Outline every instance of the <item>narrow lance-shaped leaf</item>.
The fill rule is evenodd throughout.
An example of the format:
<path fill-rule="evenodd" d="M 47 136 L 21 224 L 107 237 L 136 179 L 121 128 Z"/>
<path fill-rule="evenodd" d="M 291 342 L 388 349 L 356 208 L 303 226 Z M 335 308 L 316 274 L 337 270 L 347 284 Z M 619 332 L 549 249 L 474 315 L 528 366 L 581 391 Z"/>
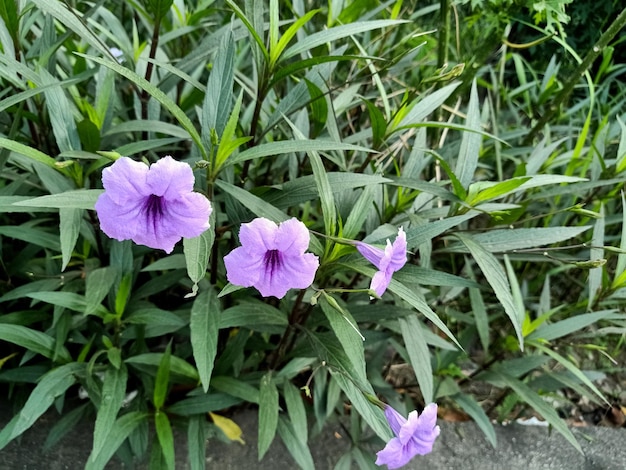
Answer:
<path fill-rule="evenodd" d="M 191 311 L 190 326 L 191 342 L 194 358 L 200 379 L 205 393 L 207 393 L 210 381 L 217 349 L 220 315 L 220 304 L 213 287 L 202 292 L 194 301 Z"/>
<path fill-rule="evenodd" d="M 222 136 L 232 108 L 233 102 L 234 61 L 235 55 L 234 42 L 232 32 L 228 31 L 223 37 L 218 48 L 208 81 L 202 108 L 202 140 L 210 156 L 216 151 L 210 137 L 213 131 L 221 144 Z"/>
<path fill-rule="evenodd" d="M 360 376 L 352 378 L 362 382 L 366 382 L 365 360 L 363 344 L 364 338 L 361 334 L 355 321 L 347 310 L 341 307 L 335 298 L 324 292 L 320 302 L 323 311 L 330 324 L 333 331 L 341 344 L 346 355 L 352 364 L 352 369 Z"/>
<path fill-rule="evenodd" d="M 70 260 L 79 235 L 80 226 L 82 221 L 83 210 L 74 208 L 62 208 L 59 210 L 60 222 L 60 240 L 62 256 L 62 264 L 61 271 L 65 270 Z"/>
<path fill-rule="evenodd" d="M 605 229 L 604 204 L 600 209 L 601 218 L 596 220 L 592 237 L 592 247 L 590 250 L 590 261 L 597 261 L 602 259 L 604 255 L 604 251 L 602 247 L 604 245 Z M 591 309 L 595 302 L 598 294 L 602 286 L 602 277 L 604 268 L 601 266 L 589 270 L 588 285 L 589 290 L 588 301 L 588 309 Z"/>
<path fill-rule="evenodd" d="M 477 91 L 476 80 L 473 80 L 470 94 L 470 98 L 465 125 L 469 128 L 476 130 L 478 132 L 464 132 L 462 137 L 455 173 L 461 184 L 464 188 L 468 188 L 469 184 L 472 180 L 475 171 L 477 167 L 482 137 L 479 132 L 481 127 L 478 95 Z"/>
<path fill-rule="evenodd" d="M 0 450 L 4 448 L 9 442 L 20 435 L 32 426 L 35 422 L 53 403 L 56 398 L 64 393 L 68 388 L 76 383 L 75 375 L 84 369 L 86 365 L 82 363 L 70 363 L 50 370 L 39 382 L 35 388 L 31 393 L 22 410 L 4 427 L 0 433 Z"/>
<path fill-rule="evenodd" d="M 501 304 L 505 312 L 511 321 L 515 329 L 520 348 L 523 349 L 523 342 L 522 327 L 523 315 L 521 315 L 513 298 L 510 285 L 506 273 L 494 255 L 486 250 L 472 238 L 465 235 L 455 234 L 456 237 L 463 242 L 470 252 L 477 263 Z"/>
<path fill-rule="evenodd" d="M 407 350 L 411 364 L 415 372 L 425 403 L 432 403 L 434 395 L 433 376 L 430 355 L 428 345 L 422 332 L 422 328 L 416 315 L 411 315 L 399 319 L 400 324 L 405 346 Z"/>
<path fill-rule="evenodd" d="M 165 352 L 162 356 L 158 369 L 154 386 L 153 402 L 157 412 L 162 409 L 166 399 L 169 381 L 170 370 L 171 346 L 171 342 L 167 347 Z"/>
<path fill-rule="evenodd" d="M 162 411 L 157 411 L 155 414 L 155 426 L 158 439 L 166 466 L 167 470 L 175 470 L 175 451 L 173 433 L 169 420 L 166 413 Z"/>
<path fill-rule="evenodd" d="M 272 378 L 272 373 L 270 372 L 262 377 L 260 387 L 259 418 L 258 441 L 258 457 L 260 461 L 267 451 L 274 438 L 278 424 L 279 398 L 278 392 L 275 384 Z"/>
<path fill-rule="evenodd" d="M 96 419 L 93 438 L 92 455 L 96 459 L 106 443 L 106 438 L 113 428 L 117 415 L 123 404 L 126 389 L 127 377 L 127 371 L 125 365 L 118 369 L 110 365 L 105 372 L 102 391 L 102 398 Z"/>
<path fill-rule="evenodd" d="M 126 414 L 117 419 L 106 439 L 106 443 L 97 457 L 91 454 L 85 466 L 85 470 L 97 470 L 104 469 L 105 466 L 120 446 L 139 424 L 146 421 L 149 415 L 138 411 L 134 411 Z"/>
<path fill-rule="evenodd" d="M 186 295 L 186 297 L 191 297 L 195 296 L 198 290 L 198 283 L 205 277 L 212 247 L 215 239 L 215 230 L 216 212 L 214 209 L 209 218 L 209 229 L 197 237 L 183 239 L 183 251 L 188 275 L 193 283 L 192 288 L 192 292 Z"/>
<path fill-rule="evenodd" d="M 75 54 L 97 63 L 111 69 L 120 75 L 126 78 L 143 90 L 144 90 L 153 98 L 171 112 L 181 125 L 188 133 L 193 141 L 197 146 L 204 159 L 207 159 L 207 153 L 200 136 L 196 130 L 194 124 L 180 107 L 168 96 L 161 90 L 134 72 L 114 61 L 75 52 Z"/>

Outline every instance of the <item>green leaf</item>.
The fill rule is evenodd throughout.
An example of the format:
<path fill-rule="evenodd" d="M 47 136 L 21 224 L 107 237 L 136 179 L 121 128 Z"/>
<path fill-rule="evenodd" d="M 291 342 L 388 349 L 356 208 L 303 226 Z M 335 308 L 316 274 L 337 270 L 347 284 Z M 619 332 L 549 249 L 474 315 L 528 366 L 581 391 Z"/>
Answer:
<path fill-rule="evenodd" d="M 305 202 L 315 200 L 319 195 L 316 183 L 313 175 L 307 175 L 287 182 L 281 185 L 275 185 L 277 191 L 264 195 L 264 200 L 269 203 L 281 209 L 285 209 Z M 388 183 L 392 180 L 376 175 L 368 175 L 345 172 L 328 172 L 327 175 L 331 188 L 335 195 L 344 191 L 360 187 L 371 188 L 372 193 L 377 189 L 376 185 L 384 183 Z M 363 214 L 355 214 L 356 210 L 356 205 L 348 218 L 353 217 L 356 224 Z M 364 202 L 359 202 L 359 207 L 366 207 Z M 344 235 L 346 229 L 344 225 Z M 346 234 L 344 238 L 349 238 Z"/>
<path fill-rule="evenodd" d="M 373 406 L 365 397 L 362 391 L 357 388 L 353 382 L 346 377 L 341 372 L 331 369 L 331 373 L 358 413 L 379 437 L 386 442 L 390 440 L 393 436 L 391 430 L 382 410 L 376 406 Z M 373 391 L 365 390 L 366 393 L 373 393 Z"/>
<path fill-rule="evenodd" d="M 199 376 L 197 370 L 184 360 L 175 356 L 170 356 L 170 373 L 191 382 L 197 383 L 199 380 Z M 154 373 L 155 376 L 164 354 L 162 353 L 144 353 L 125 359 L 126 363 L 138 366 L 148 366 L 147 369 Z"/>
<path fill-rule="evenodd" d="M 316 140 L 292 140 L 264 143 L 245 150 L 234 156 L 232 156 L 227 160 L 227 164 L 233 164 L 264 157 L 299 152 L 309 152 L 313 151 L 318 152 L 341 151 L 366 152 L 370 153 L 375 151 L 369 148 L 341 142 L 337 142 L 318 139 Z"/>
<path fill-rule="evenodd" d="M 259 51 L 261 52 L 267 62 L 269 59 L 269 54 L 265 46 L 263 39 L 259 35 L 255 29 L 253 25 L 244 13 L 235 3 L 230 0 L 226 0 L 226 4 L 231 8 L 237 17 L 241 20 L 248 31 L 254 40 Z"/>
<path fill-rule="evenodd" d="M 193 141 L 196 144 L 204 159 L 207 159 L 207 153 L 200 136 L 196 130 L 194 124 L 179 106 L 168 96 L 161 90 L 134 72 L 121 65 L 117 62 L 112 60 L 101 58 L 75 52 L 76 55 L 92 61 L 104 66 L 114 71 L 129 80 L 141 89 L 146 91 L 149 95 L 170 111 L 180 124 L 186 130 Z"/>
<path fill-rule="evenodd" d="M 96 189 L 94 190 L 83 190 L 67 191 L 62 193 L 31 198 L 13 203 L 17 206 L 48 208 L 64 208 L 87 209 L 93 210 L 98 197 L 103 193 L 103 190 Z"/>
<path fill-rule="evenodd" d="M 330 324 L 332 329 L 343 348 L 346 355 L 352 364 L 352 369 L 359 375 L 353 379 L 364 382 L 368 379 L 366 377 L 365 364 L 366 364 L 363 345 L 364 339 L 358 328 L 356 322 L 349 312 L 338 304 L 338 301 L 324 291 L 319 303 L 324 313 Z"/>
<path fill-rule="evenodd" d="M 5 323 L 0 323 L 0 340 L 6 341 L 20 346 L 43 356 L 47 358 L 52 359 L 55 353 L 55 340 L 48 335 L 42 332 L 28 328 L 24 326 Z M 60 359 L 64 361 L 71 361 L 71 357 L 64 347 Z"/>
<path fill-rule="evenodd" d="M 127 379 L 127 371 L 125 366 L 118 369 L 114 367 L 108 367 L 104 376 L 102 391 L 102 397 L 96 418 L 93 438 L 92 455 L 94 459 L 98 457 L 106 442 L 107 437 L 113 428 L 118 413 L 122 406 L 125 395 Z"/>
<path fill-rule="evenodd" d="M 68 388 L 76 383 L 75 374 L 85 370 L 86 364 L 82 363 L 70 363 L 56 368 L 45 374 L 33 390 L 21 411 L 4 427 L 0 433 L 0 450 L 4 448 L 9 442 L 20 435 L 32 426 L 35 422 L 54 402 L 55 398 L 66 392 Z"/>
<path fill-rule="evenodd" d="M 547 341 L 551 341 L 582 330 L 587 327 L 599 321 L 609 317 L 617 312 L 617 310 L 604 310 L 602 311 L 574 315 L 570 317 L 551 324 L 545 323 L 541 325 L 528 336 L 528 339 L 539 339 Z"/>
<path fill-rule="evenodd" d="M 19 22 L 18 5 L 17 0 L 6 0 L 0 3 L 0 15 L 10 35 L 14 45 L 19 45 Z"/>
<path fill-rule="evenodd" d="M 280 60 L 283 52 L 290 42 L 301 28 L 321 10 L 317 9 L 315 10 L 310 10 L 300 17 L 296 19 L 279 39 L 274 43 L 270 43 L 274 47 L 270 47 L 270 69 L 273 70 L 275 66 Z M 276 29 L 278 28 L 278 24 L 276 20 Z"/>
<path fill-rule="evenodd" d="M 190 324 L 190 332 L 192 349 L 194 358 L 205 394 L 208 391 L 215 358 L 217 350 L 220 316 L 220 303 L 213 288 L 201 292 L 194 302 L 191 309 Z"/>
<path fill-rule="evenodd" d="M 430 355 L 428 345 L 422 332 L 422 327 L 416 315 L 399 318 L 402 335 L 407 352 L 409 356 L 410 362 L 415 372 L 418 383 L 425 403 L 429 403 L 433 402 L 434 396 L 433 375 Z"/>
<path fill-rule="evenodd" d="M 477 263 L 501 304 L 512 323 L 516 332 L 517 338 L 521 349 L 523 349 L 523 344 L 522 323 L 525 315 L 523 311 L 520 312 L 518 306 L 514 300 L 506 273 L 494 255 L 489 252 L 479 243 L 472 238 L 466 235 L 454 234 L 468 249 Z"/>
<path fill-rule="evenodd" d="M 0 148 L 5 148 L 7 149 L 25 156 L 35 161 L 43 164 L 57 170 L 56 161 L 48 155 L 40 151 L 28 146 L 0 136 Z"/>
<path fill-rule="evenodd" d="M 626 168 L 626 126 L 619 116 L 617 116 L 617 121 L 619 125 L 620 129 L 620 139 L 618 147 L 616 163 L 616 174 L 623 172 Z"/>
<path fill-rule="evenodd" d="M 165 353 L 162 355 L 157 372 L 154 387 L 153 402 L 158 414 L 164 405 L 168 390 L 171 358 L 171 342 L 167 347 Z"/>
<path fill-rule="evenodd" d="M 191 470 L 205 470 L 206 466 L 206 434 L 204 429 L 205 419 L 202 415 L 194 415 L 188 419 L 187 435 L 188 453 L 188 457 Z"/>
<path fill-rule="evenodd" d="M 444 103 L 461 83 L 457 82 L 448 85 L 428 94 L 424 97 L 413 102 L 409 106 L 410 110 L 401 117 L 399 121 L 395 120 L 392 122 L 390 134 L 404 127 L 413 125 L 419 123 Z"/>
<path fill-rule="evenodd" d="M 303 441 L 297 438 L 292 423 L 287 422 L 283 417 L 279 418 L 277 425 L 278 432 L 285 446 L 300 468 L 304 470 L 315 470 L 315 464 L 309 448 L 306 444 L 306 441 Z"/>
<path fill-rule="evenodd" d="M 550 227 L 520 228 L 496 230 L 491 230 L 478 234 L 472 235 L 473 240 L 478 243 L 486 250 L 493 253 L 505 252 L 543 246 L 561 242 L 577 236 L 590 228 L 590 226 L 581 226 L 579 227 Z"/>
<path fill-rule="evenodd" d="M 476 206 L 480 203 L 502 197 L 510 193 L 531 179 L 531 177 L 521 177 L 495 183 L 487 182 L 480 182 L 470 185 L 466 203 L 472 206 Z"/>
<path fill-rule="evenodd" d="M 495 448 L 497 447 L 497 438 L 495 430 L 489 418 L 480 405 L 476 401 L 473 396 L 462 393 L 459 393 L 451 397 L 474 421 L 483 432 L 485 436 L 492 446 Z"/>
<path fill-rule="evenodd" d="M 288 320 L 286 314 L 280 310 L 266 303 L 251 299 L 222 311 L 219 317 L 219 329 L 225 329 L 243 327 L 255 331 L 278 334 L 282 334 L 288 325 Z"/>
<path fill-rule="evenodd" d="M 167 409 L 168 413 L 181 416 L 190 417 L 204 414 L 209 412 L 223 410 L 240 404 L 243 400 L 224 393 L 211 392 L 210 394 L 203 394 L 198 396 L 194 396 L 178 401 Z"/>
<path fill-rule="evenodd" d="M 524 383 L 517 379 L 507 374 L 500 372 L 491 371 L 481 376 L 481 379 L 490 382 L 502 382 L 512 389 L 522 400 L 536 410 L 542 416 L 546 419 L 551 426 L 564 436 L 566 440 L 582 454 L 583 454 L 581 447 L 565 422 L 558 415 L 557 411 L 539 395 Z"/>
<path fill-rule="evenodd" d="M 284 52 L 281 59 L 285 60 L 289 58 L 303 53 L 313 48 L 330 43 L 339 39 L 346 38 L 363 32 L 395 26 L 408 22 L 403 20 L 375 20 L 373 21 L 363 21 L 335 27 L 326 30 L 311 34 L 299 41 Z"/>
<path fill-rule="evenodd" d="M 538 342 L 534 342 L 533 346 L 556 361 L 567 370 L 582 383 L 588 387 L 599 398 L 603 401 L 606 406 L 610 407 L 611 404 L 600 391 L 583 372 L 570 361 L 561 355 L 549 348 L 544 346 Z"/>
<path fill-rule="evenodd" d="M 85 403 L 65 413 L 59 419 L 51 428 L 43 446 L 44 453 L 48 451 L 52 448 L 69 433 L 87 418 L 88 410 L 91 406 L 91 403 Z"/>
<path fill-rule="evenodd" d="M 308 434 L 307 417 L 301 390 L 296 387 L 289 381 L 285 381 L 283 387 L 284 397 L 290 421 L 293 428 L 293 435 L 304 445 L 306 445 L 308 438 Z"/>
<path fill-rule="evenodd" d="M 320 156 L 316 151 L 311 150 L 307 152 L 313 172 L 314 179 L 320 199 L 323 218 L 324 222 L 325 232 L 326 236 L 335 236 L 337 220 L 336 208 L 333 194 L 324 165 Z M 290 121 L 289 123 L 298 141 L 305 140 L 304 136 Z M 328 240 L 326 245 L 328 254 L 332 242 Z"/>
<path fill-rule="evenodd" d="M 310 116 L 310 120 L 313 124 L 313 129 L 311 132 L 312 136 L 317 136 L 324 129 L 328 116 L 328 107 L 325 95 L 320 88 L 308 79 L 304 78 L 310 97 L 309 106 L 311 110 Z"/>
<path fill-rule="evenodd" d="M 101 138 L 99 128 L 90 120 L 86 118 L 81 121 L 77 124 L 77 130 L 81 145 L 81 148 L 87 152 L 95 152 L 100 150 Z"/>
<path fill-rule="evenodd" d="M 228 31 L 222 36 L 209 77 L 202 109 L 202 140 L 210 156 L 215 152 L 211 138 L 211 133 L 215 132 L 221 147 L 223 134 L 233 106 L 233 92 L 235 49 L 232 31 Z"/>
<path fill-rule="evenodd" d="M 214 210 L 209 219 L 210 228 L 197 237 L 183 239 L 183 251 L 188 275 L 193 283 L 192 292 L 184 297 L 191 297 L 195 296 L 198 290 L 198 283 L 205 277 L 212 247 L 215 239 L 215 231 L 214 226 L 216 218 Z"/>
<path fill-rule="evenodd" d="M 173 254 L 160 259 L 159 259 L 145 267 L 140 271 L 143 272 L 163 271 L 172 270 L 185 269 L 186 263 L 184 254 Z"/>
<path fill-rule="evenodd" d="M 133 411 L 126 414 L 117 419 L 111 429 L 111 432 L 106 436 L 106 441 L 97 457 L 91 454 L 85 466 L 85 470 L 103 470 L 108 462 L 120 446 L 135 429 L 135 428 L 143 422 L 146 422 L 150 415 L 147 413 L 137 411 Z"/>
<path fill-rule="evenodd" d="M 28 297 L 47 303 L 60 306 L 68 309 L 82 313 L 87 313 L 87 304 L 85 298 L 78 294 L 71 292 L 33 292 L 28 294 Z M 99 316 L 103 317 L 109 312 L 102 306 L 100 305 L 95 308 L 95 314 Z"/>
<path fill-rule="evenodd" d="M 243 189 L 221 180 L 217 180 L 215 185 L 225 192 L 229 194 L 258 217 L 264 217 L 269 219 L 276 223 L 282 222 L 290 218 L 289 216 L 275 207 L 256 196 Z"/>
<path fill-rule="evenodd" d="M 383 143 L 386 132 L 387 127 L 387 123 L 383 114 L 374 104 L 369 101 L 365 100 L 364 101 L 368 110 L 370 121 L 372 133 L 372 146 L 376 149 L 380 148 L 381 144 Z"/>
<path fill-rule="evenodd" d="M 618 254 L 613 280 L 611 286 L 612 289 L 616 289 L 620 287 L 624 284 L 624 276 L 626 276 L 626 198 L 623 191 L 621 192 L 622 212 L 622 225 L 620 247 L 621 253 Z"/>
<path fill-rule="evenodd" d="M 62 208 L 59 210 L 60 222 L 60 239 L 62 258 L 62 264 L 61 271 L 64 271 L 70 261 L 75 246 L 78 239 L 81 222 L 82 222 L 83 210 L 72 208 Z"/>
<path fill-rule="evenodd" d="M 272 373 L 270 372 L 262 377 L 260 385 L 259 406 L 259 410 L 258 449 L 258 455 L 259 461 L 263 458 L 274 438 L 276 432 L 278 421 L 279 401 L 279 397 L 277 389 L 272 377 Z"/>
<path fill-rule="evenodd" d="M 242 399 L 252 403 L 259 403 L 260 399 L 259 390 L 253 386 L 247 383 L 232 377 L 224 376 L 221 376 L 212 378 L 211 386 L 223 392 Z"/>
<path fill-rule="evenodd" d="M 1 235 L 34 244 L 44 248 L 47 248 L 56 252 L 60 251 L 60 246 L 59 237 L 55 234 L 50 233 L 39 229 L 25 226 L 0 226 L 0 235 Z"/>
<path fill-rule="evenodd" d="M 478 164 L 482 136 L 479 132 L 481 129 L 479 102 L 476 84 L 476 78 L 472 83 L 465 125 L 469 128 L 476 130 L 476 132 L 464 132 L 462 136 L 456 167 L 454 172 L 463 188 L 468 188 L 472 180 Z"/>
<path fill-rule="evenodd" d="M 61 152 L 76 150 L 81 150 L 80 140 L 72 111 L 68 99 L 60 85 L 58 80 L 54 77 L 43 67 L 39 72 L 43 85 L 57 84 L 58 86 L 51 87 L 44 90 L 46 108 L 48 108 L 48 115 L 57 146 Z"/>
<path fill-rule="evenodd" d="M 168 13 L 171 6 L 172 6 L 173 0 L 147 0 L 148 11 L 152 13 L 154 17 L 154 21 L 158 22 Z"/>
<path fill-rule="evenodd" d="M 252 137 L 236 137 L 236 132 L 239 121 L 239 117 L 243 98 L 243 90 L 239 95 L 232 110 L 232 112 L 226 124 L 219 140 L 219 146 L 216 153 L 212 170 L 214 175 L 216 175 L 227 160 L 240 146 L 252 139 Z"/>
<path fill-rule="evenodd" d="M 167 414 L 161 411 L 157 411 L 155 414 L 155 426 L 162 453 L 168 470 L 175 470 L 175 454 L 173 433 Z"/>
<path fill-rule="evenodd" d="M 88 273 L 85 282 L 85 314 L 94 314 L 100 306 L 102 302 L 109 292 L 118 276 L 118 271 L 112 267 L 105 267 L 101 268 L 98 268 Z"/>
<path fill-rule="evenodd" d="M 108 47 L 86 26 L 88 22 L 79 11 L 58 0 L 33 0 L 33 2 L 41 11 L 51 15 L 70 30 L 74 32 L 101 53 L 106 56 L 111 56 Z"/>
<path fill-rule="evenodd" d="M 591 243 L 592 246 L 589 253 L 590 261 L 596 261 L 604 258 L 604 249 L 602 248 L 605 243 L 605 217 L 604 204 L 601 204 L 600 209 L 600 213 L 601 217 L 595 221 Z M 587 308 L 591 310 L 599 293 L 603 286 L 603 278 L 604 268 L 601 266 L 589 270 L 588 281 L 588 301 Z"/>
<path fill-rule="evenodd" d="M 460 216 L 449 217 L 441 220 L 437 220 L 426 224 L 410 228 L 406 230 L 407 246 L 409 250 L 413 249 L 424 243 L 430 242 L 434 238 L 440 235 L 446 231 L 478 215 L 478 212 L 471 212 Z"/>

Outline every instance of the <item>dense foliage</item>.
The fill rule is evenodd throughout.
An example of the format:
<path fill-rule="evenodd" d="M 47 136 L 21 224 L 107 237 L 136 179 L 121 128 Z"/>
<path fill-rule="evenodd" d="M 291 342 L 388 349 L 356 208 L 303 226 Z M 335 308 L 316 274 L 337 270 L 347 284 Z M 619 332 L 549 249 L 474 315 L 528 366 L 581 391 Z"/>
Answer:
<path fill-rule="evenodd" d="M 45 445 L 55 446 L 78 420 L 94 422 L 93 449 L 86 468 L 103 468 L 114 455 L 127 464 L 148 460 L 151 468 L 174 468 L 174 428 L 188 436 L 190 468 L 205 468 L 205 439 L 239 439 L 232 412 L 241 406 L 259 406 L 258 452 L 260 460 L 278 434 L 301 468 L 315 468 L 306 442 L 328 422 L 350 415 L 353 447 L 336 468 L 369 467 L 392 433 L 380 404 L 388 403 L 405 415 L 436 401 L 441 415 L 454 411 L 476 421 L 491 444 L 496 445 L 492 421 L 537 413 L 580 450 L 564 419 L 578 398 L 608 408 L 619 392 L 609 386 L 624 370 L 618 361 L 626 329 L 626 207 L 622 193 L 626 160 L 623 66 L 613 54 L 626 14 L 620 11 L 600 26 L 601 36 L 572 42 L 563 33 L 585 8 L 579 4 L 570 16 L 570 1 L 387 2 L 351 0 L 327 2 L 260 0 L 140 0 L 116 1 L 4 0 L 0 8 L 0 391 L 15 406 L 15 418 L 0 431 L 0 449 L 27 430 L 46 411 L 60 415 Z M 168 155 L 191 166 L 195 177 L 195 192 L 210 200 L 210 229 L 165 251 L 107 237 L 94 206 L 103 192 L 102 174 L 123 156 L 155 165 Z M 281 292 L 254 278 L 242 289 L 223 258 L 248 243 L 238 235 L 261 217 L 270 233 L 296 218 L 307 228 L 295 238 L 310 241 L 290 262 L 308 264 L 313 286 Z M 376 254 L 388 239 L 399 253 L 404 232 L 409 256 L 401 269 L 381 267 Z M 377 272 L 384 272 L 386 289 L 375 289 Z M 126 228 L 104 220 L 109 234 Z"/>

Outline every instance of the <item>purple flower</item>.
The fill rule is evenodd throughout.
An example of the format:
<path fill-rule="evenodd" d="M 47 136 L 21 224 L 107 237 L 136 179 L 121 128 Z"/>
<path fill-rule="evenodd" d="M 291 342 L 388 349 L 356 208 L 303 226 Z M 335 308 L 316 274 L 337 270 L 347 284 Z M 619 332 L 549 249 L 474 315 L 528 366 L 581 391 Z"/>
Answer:
<path fill-rule="evenodd" d="M 149 167 L 126 157 L 119 158 L 109 167 L 103 170 L 102 180 L 105 192 L 99 196 L 95 206 L 100 222 L 101 229 L 110 237 L 121 241 L 131 239 L 136 243 L 163 250 L 170 254 L 174 246 L 182 237 L 191 238 L 198 236 L 209 228 L 209 217 L 212 211 L 210 203 L 206 197 L 201 194 L 193 192 L 194 178 L 191 166 L 167 156 Z"/>
<path fill-rule="evenodd" d="M 409 413 L 408 419 L 406 419 L 390 406 L 385 406 L 385 416 L 392 430 L 397 437 L 391 439 L 383 449 L 377 453 L 376 465 L 387 465 L 389 469 L 395 469 L 406 465 L 415 455 L 424 455 L 431 452 L 434 442 L 440 433 L 440 428 L 436 424 L 438 406 L 434 403 L 427 405 L 420 416 L 415 410 Z"/>
<path fill-rule="evenodd" d="M 365 258 L 377 267 L 379 271 L 374 275 L 371 281 L 370 289 L 374 291 L 378 297 L 381 297 L 386 290 L 391 280 L 393 274 L 404 266 L 407 260 L 407 248 L 406 235 L 402 227 L 400 227 L 396 238 L 393 244 L 387 238 L 387 244 L 384 250 L 362 242 L 356 242 L 357 249 Z"/>
<path fill-rule="evenodd" d="M 228 281 L 235 285 L 247 287 L 254 286 L 264 297 L 273 296 L 281 299 L 290 288 L 304 289 L 312 285 L 319 262 L 318 257 L 313 254 L 304 252 L 308 249 L 310 236 L 305 224 L 293 217 L 279 225 L 265 218 L 256 218 L 250 222 L 242 224 L 239 236 L 242 246 L 235 249 L 224 258 Z"/>

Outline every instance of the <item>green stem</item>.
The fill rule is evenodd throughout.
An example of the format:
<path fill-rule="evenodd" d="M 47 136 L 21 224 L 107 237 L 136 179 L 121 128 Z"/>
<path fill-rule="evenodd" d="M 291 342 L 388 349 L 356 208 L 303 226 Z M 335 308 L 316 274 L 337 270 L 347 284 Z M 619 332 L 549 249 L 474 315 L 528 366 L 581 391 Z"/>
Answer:
<path fill-rule="evenodd" d="M 438 57 L 437 68 L 440 69 L 448 62 L 448 48 L 450 37 L 450 4 L 449 0 L 440 0 L 440 16 L 439 23 L 438 46 Z"/>
<path fill-rule="evenodd" d="M 546 112 L 526 136 L 522 145 L 530 145 L 536 136 L 554 116 L 556 112 L 560 109 L 562 104 L 567 100 L 582 76 L 586 73 L 593 63 L 602 53 L 604 49 L 617 34 L 623 29 L 626 24 L 626 7 L 611 24 L 595 44 L 588 52 L 576 69 L 565 83 L 562 89 Z"/>
<path fill-rule="evenodd" d="M 154 63 L 152 61 L 155 57 L 158 45 L 161 17 L 155 19 L 155 21 L 149 54 L 149 60 L 146 68 L 145 77 L 146 82 L 150 82 L 154 67 Z M 141 117 L 144 121 L 148 119 L 148 104 L 150 96 L 146 90 L 143 90 L 140 95 L 141 107 Z M 144 131 L 144 140 L 148 140 L 148 131 Z"/>

